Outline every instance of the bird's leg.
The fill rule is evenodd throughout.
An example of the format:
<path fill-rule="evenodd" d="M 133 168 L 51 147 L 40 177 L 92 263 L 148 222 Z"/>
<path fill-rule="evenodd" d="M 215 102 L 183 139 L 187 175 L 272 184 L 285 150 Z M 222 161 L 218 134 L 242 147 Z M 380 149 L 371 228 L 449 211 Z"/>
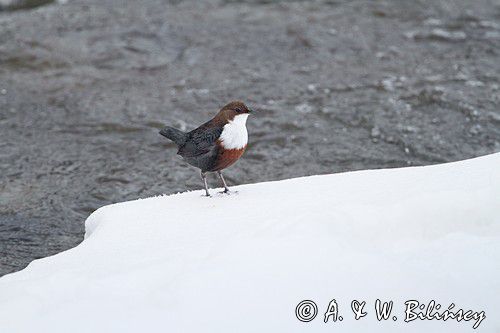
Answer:
<path fill-rule="evenodd" d="M 208 189 L 206 175 L 206 173 L 202 171 L 201 173 L 201 177 L 204 183 L 204 187 L 206 192 L 206 196 L 209 197 L 210 195 Z"/>
<path fill-rule="evenodd" d="M 224 189 L 223 193 L 229 193 L 230 191 L 227 185 L 221 172 L 222 171 L 217 171 L 217 173 L 222 182 L 225 189 Z"/>

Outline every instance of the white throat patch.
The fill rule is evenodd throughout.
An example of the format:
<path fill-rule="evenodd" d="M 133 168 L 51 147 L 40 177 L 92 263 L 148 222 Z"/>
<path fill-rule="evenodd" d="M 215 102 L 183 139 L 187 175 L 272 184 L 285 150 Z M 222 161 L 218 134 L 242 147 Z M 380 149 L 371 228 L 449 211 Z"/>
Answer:
<path fill-rule="evenodd" d="M 225 149 L 241 149 L 245 147 L 248 141 L 248 135 L 246 127 L 246 122 L 249 114 L 241 114 L 235 116 L 233 120 L 224 125 L 223 130 L 220 136 L 220 140 L 222 145 Z"/>

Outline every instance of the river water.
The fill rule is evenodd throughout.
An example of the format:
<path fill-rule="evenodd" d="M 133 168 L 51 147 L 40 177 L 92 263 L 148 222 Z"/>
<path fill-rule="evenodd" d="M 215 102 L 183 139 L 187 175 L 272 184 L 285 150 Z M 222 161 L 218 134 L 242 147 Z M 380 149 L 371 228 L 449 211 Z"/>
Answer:
<path fill-rule="evenodd" d="M 73 247 L 83 239 L 85 218 L 97 208 L 110 203 L 201 188 L 198 172 L 181 161 L 173 145 L 156 133 L 165 124 L 189 130 L 210 118 L 223 104 L 238 98 L 259 112 L 248 120 L 249 146 L 244 158 L 224 173 L 230 185 L 363 169 L 426 165 L 463 159 L 500 151 L 500 3 L 493 1 L 342 1 L 332 0 L 303 2 L 269 1 L 126 1 L 120 0 L 70 1 L 52 2 L 39 7 L 0 11 L 0 275 L 21 269 L 31 261 Z M 215 177 L 209 178 L 212 187 L 217 184 Z"/>

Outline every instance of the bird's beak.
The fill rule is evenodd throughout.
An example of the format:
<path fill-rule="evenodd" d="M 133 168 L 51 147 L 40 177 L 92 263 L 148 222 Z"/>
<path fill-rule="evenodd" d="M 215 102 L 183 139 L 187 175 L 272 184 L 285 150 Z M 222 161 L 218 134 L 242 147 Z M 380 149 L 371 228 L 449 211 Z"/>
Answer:
<path fill-rule="evenodd" d="M 248 111 L 249 114 L 253 113 L 252 114 L 256 112 L 254 110 L 249 108 Z"/>

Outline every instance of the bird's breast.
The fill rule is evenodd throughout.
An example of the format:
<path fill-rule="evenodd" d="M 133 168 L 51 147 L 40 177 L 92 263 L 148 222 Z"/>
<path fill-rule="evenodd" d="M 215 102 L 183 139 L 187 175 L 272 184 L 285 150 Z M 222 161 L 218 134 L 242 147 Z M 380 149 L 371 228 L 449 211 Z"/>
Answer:
<path fill-rule="evenodd" d="M 243 149 L 243 151 L 246 146 L 248 141 L 248 133 L 246 127 L 246 121 L 249 114 L 243 114 L 235 116 L 235 118 L 224 125 L 223 130 L 219 138 L 220 145 L 227 150 L 238 150 Z"/>
<path fill-rule="evenodd" d="M 223 147 L 220 142 L 217 143 L 219 147 L 218 153 L 215 159 L 213 166 L 210 171 L 218 171 L 226 168 L 235 163 L 243 154 L 246 148 L 246 145 L 239 149 L 227 149 Z"/>

